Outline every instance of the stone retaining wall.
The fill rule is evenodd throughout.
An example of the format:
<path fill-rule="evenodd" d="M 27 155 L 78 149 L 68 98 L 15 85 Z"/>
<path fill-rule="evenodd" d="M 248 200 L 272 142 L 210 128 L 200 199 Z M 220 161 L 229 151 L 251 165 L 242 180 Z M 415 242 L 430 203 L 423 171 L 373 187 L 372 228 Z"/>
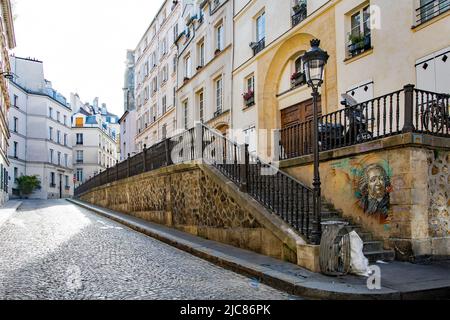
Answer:
<path fill-rule="evenodd" d="M 285 231 L 290 228 L 276 217 L 259 208 L 257 204 L 238 192 L 236 187 L 226 180 L 202 165 L 184 164 L 161 169 L 146 173 L 97 188 L 81 196 L 81 200 L 150 221 L 168 226 L 208 239 L 239 247 L 287 261 L 297 263 L 297 247 L 304 247 L 303 251 L 308 252 L 301 260 L 301 264 L 311 270 L 317 271 L 317 264 L 316 257 L 310 255 L 311 250 L 300 237 Z"/>
<path fill-rule="evenodd" d="M 395 249 L 397 260 L 414 260 L 430 257 L 450 257 L 449 213 L 450 199 L 450 181 L 448 170 L 450 163 L 450 152 L 446 144 L 448 139 L 430 141 L 425 145 L 426 136 L 406 134 L 322 154 L 320 168 L 323 196 L 347 217 L 374 234 L 376 238 L 384 240 L 386 249 Z M 312 184 L 313 170 L 312 164 L 306 156 L 304 159 L 291 160 L 281 164 L 282 168 L 306 184 Z M 377 174 L 380 181 L 377 188 Z"/>

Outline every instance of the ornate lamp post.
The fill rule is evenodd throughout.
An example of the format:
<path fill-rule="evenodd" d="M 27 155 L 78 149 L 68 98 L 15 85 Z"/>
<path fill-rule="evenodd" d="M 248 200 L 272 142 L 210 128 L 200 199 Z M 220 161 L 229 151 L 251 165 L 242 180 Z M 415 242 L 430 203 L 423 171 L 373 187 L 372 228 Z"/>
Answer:
<path fill-rule="evenodd" d="M 308 86 L 312 88 L 313 106 L 313 139 L 314 173 L 313 187 L 314 195 L 313 199 L 314 203 L 314 214 L 315 218 L 312 233 L 312 241 L 317 244 L 320 244 L 321 232 L 321 185 L 319 167 L 319 152 L 318 129 L 318 105 L 319 89 L 323 82 L 324 69 L 329 57 L 328 53 L 319 48 L 320 42 L 317 38 L 316 39 L 311 40 L 311 49 L 304 54 L 303 59 L 304 72 Z"/>

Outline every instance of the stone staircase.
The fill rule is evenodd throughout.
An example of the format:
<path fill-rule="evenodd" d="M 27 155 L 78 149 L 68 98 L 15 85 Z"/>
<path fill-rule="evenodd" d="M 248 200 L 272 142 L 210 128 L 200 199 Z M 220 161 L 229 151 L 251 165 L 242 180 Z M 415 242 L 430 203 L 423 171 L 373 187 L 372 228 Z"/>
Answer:
<path fill-rule="evenodd" d="M 393 261 L 395 258 L 395 252 L 392 250 L 385 250 L 383 246 L 383 241 L 374 238 L 373 234 L 363 229 L 360 225 L 356 224 L 350 219 L 342 217 L 342 213 L 340 210 L 336 210 L 333 205 L 330 204 L 323 200 L 322 203 L 322 222 L 331 221 L 341 221 L 349 223 L 345 228 L 349 231 L 347 232 L 356 231 L 359 236 L 360 236 L 364 243 L 363 252 L 368 259 L 370 263 L 373 263 L 380 260 L 383 261 Z"/>
<path fill-rule="evenodd" d="M 292 197 L 284 197 L 286 193 L 290 193 L 289 188 L 291 185 L 286 185 L 286 178 L 280 171 L 276 174 L 263 177 L 258 176 L 256 180 L 251 180 L 255 185 L 263 186 L 262 190 L 258 195 L 261 201 L 283 220 L 292 226 L 298 225 L 303 227 L 298 230 L 304 235 L 310 234 L 311 225 L 302 224 L 300 220 L 291 215 L 292 211 L 291 209 L 297 206 L 293 203 L 299 199 Z M 342 221 L 348 223 L 346 229 L 350 232 L 355 230 L 364 242 L 364 254 L 369 260 L 372 263 L 380 260 L 385 261 L 392 261 L 395 257 L 395 252 L 390 250 L 385 250 L 383 246 L 383 241 L 374 238 L 372 234 L 348 219 L 343 217 L 341 212 L 335 209 L 333 205 L 322 200 L 322 222 L 331 221 Z M 312 193 L 309 193 L 308 199 L 304 201 L 309 204 L 309 211 L 310 215 L 314 211 Z"/>

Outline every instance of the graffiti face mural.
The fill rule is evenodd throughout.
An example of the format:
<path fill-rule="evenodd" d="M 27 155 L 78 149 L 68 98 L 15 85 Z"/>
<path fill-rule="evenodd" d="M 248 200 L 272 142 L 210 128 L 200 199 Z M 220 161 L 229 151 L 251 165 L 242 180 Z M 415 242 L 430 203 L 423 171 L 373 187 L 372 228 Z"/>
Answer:
<path fill-rule="evenodd" d="M 360 205 L 368 215 L 380 214 L 387 218 L 389 207 L 389 202 L 390 198 L 389 193 L 391 191 L 391 187 L 388 175 L 383 167 L 377 164 L 372 164 L 365 168 L 359 182 Z"/>

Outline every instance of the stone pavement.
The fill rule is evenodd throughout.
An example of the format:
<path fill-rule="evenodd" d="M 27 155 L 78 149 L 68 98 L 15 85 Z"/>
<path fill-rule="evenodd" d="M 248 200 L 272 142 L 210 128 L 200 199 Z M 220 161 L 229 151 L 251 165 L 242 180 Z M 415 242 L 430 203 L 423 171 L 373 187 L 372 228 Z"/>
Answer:
<path fill-rule="evenodd" d="M 293 294 L 311 298 L 324 299 L 433 299 L 450 298 L 450 261 L 435 262 L 427 265 L 423 265 L 400 262 L 377 264 L 381 270 L 381 289 L 370 290 L 367 286 L 367 278 L 349 275 L 341 277 L 329 277 L 306 270 L 295 265 L 255 253 L 201 238 L 173 229 L 76 200 L 69 200 L 77 204 L 169 244 L 221 266 L 248 276 L 255 277 L 266 284 Z"/>
<path fill-rule="evenodd" d="M 218 266 L 128 228 L 123 225 L 63 200 L 36 201 L 24 200 L 18 211 L 14 211 L 18 203 L 11 202 L 0 211 L 0 299 L 152 299 L 189 299 L 276 300 L 281 299 L 285 300 L 298 298 Z"/>

